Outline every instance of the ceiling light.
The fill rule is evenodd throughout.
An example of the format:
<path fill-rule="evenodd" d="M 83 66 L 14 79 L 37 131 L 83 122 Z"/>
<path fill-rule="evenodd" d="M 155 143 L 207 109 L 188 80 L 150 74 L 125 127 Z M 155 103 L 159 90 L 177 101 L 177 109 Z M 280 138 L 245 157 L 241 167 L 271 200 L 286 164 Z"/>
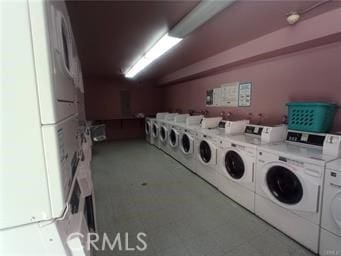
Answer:
<path fill-rule="evenodd" d="M 217 14 L 232 4 L 236 0 L 203 0 L 188 14 L 171 30 L 170 35 L 183 38 Z"/>
<path fill-rule="evenodd" d="M 134 77 L 141 71 L 153 62 L 154 60 L 158 58 L 180 42 L 183 38 L 173 37 L 168 35 L 168 33 L 167 33 L 143 56 L 125 73 L 125 77 L 128 78 L 132 78 Z"/>

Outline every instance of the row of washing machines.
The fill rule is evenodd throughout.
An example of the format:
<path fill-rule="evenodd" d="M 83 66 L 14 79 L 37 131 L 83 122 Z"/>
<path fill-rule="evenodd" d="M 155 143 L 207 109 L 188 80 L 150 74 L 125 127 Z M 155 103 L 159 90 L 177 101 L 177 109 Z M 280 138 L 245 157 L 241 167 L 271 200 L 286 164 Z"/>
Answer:
<path fill-rule="evenodd" d="M 221 192 L 315 253 L 323 255 L 341 255 L 341 135 L 333 134 L 319 134 L 288 130 L 286 125 L 268 126 L 250 124 L 248 120 L 226 121 L 219 117 L 206 118 L 200 115 L 196 116 L 191 116 L 187 114 L 165 113 L 158 113 L 155 118 L 147 118 L 145 125 L 146 140 L 174 158 L 189 169 L 214 186 Z"/>

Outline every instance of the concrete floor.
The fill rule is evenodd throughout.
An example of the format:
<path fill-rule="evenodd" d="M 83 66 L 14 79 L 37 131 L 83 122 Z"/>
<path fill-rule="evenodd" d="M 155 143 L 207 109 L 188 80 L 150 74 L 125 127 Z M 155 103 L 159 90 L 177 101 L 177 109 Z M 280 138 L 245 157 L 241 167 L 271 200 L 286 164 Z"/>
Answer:
<path fill-rule="evenodd" d="M 146 240 L 148 247 L 145 252 L 135 251 L 122 252 L 116 247 L 114 252 L 108 249 L 104 251 L 98 251 L 95 255 L 135 255 L 182 256 L 261 255 L 314 255 L 225 196 L 163 152 L 141 140 L 131 140 L 127 141 L 114 142 L 95 145 L 92 165 L 93 177 L 96 199 L 98 230 L 99 234 L 106 232 L 113 241 L 118 231 L 123 239 L 126 231 L 128 235 L 129 248 L 143 245 L 136 240 L 136 233 L 143 232 L 147 234 Z"/>

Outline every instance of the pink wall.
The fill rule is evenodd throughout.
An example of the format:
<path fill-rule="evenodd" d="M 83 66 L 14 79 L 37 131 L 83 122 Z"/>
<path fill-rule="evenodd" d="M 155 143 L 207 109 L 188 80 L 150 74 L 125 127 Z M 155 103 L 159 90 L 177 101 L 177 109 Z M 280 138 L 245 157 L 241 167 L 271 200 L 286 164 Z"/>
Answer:
<path fill-rule="evenodd" d="M 152 115 L 161 110 L 163 106 L 163 90 L 159 88 L 154 88 L 146 85 L 140 86 L 127 84 L 123 84 L 123 82 L 117 81 L 93 79 L 85 79 L 85 100 L 86 116 L 87 120 L 99 120 L 107 125 L 107 136 L 111 139 L 121 139 L 143 137 L 144 133 L 144 125 L 140 120 L 128 119 L 122 120 L 121 112 L 120 91 L 123 90 L 127 90 L 130 92 L 131 110 L 132 114 L 143 113 L 147 116 Z"/>
<path fill-rule="evenodd" d="M 245 118 L 249 117 L 249 113 L 253 114 L 253 122 L 258 122 L 257 114 L 263 114 L 263 124 L 272 124 L 280 122 L 282 116 L 287 114 L 286 103 L 292 101 L 324 101 L 336 103 L 341 107 L 341 41 L 334 43 L 265 60 L 237 67 L 218 74 L 165 87 L 165 108 L 169 110 L 173 110 L 177 108 L 183 109 L 185 112 L 189 109 L 201 110 L 206 109 L 205 104 L 205 91 L 219 86 L 223 83 L 238 81 L 251 81 L 253 85 L 252 92 L 252 103 L 251 107 L 230 108 L 223 108 L 213 107 L 207 108 L 210 116 L 217 115 L 222 111 L 231 112 L 234 119 Z M 334 130 L 341 131 L 341 111 L 339 110 L 336 117 Z"/>
<path fill-rule="evenodd" d="M 141 86 L 124 84 L 122 82 L 116 81 L 93 79 L 85 79 L 85 98 L 86 116 L 88 120 L 109 119 L 121 118 L 121 113 L 120 90 L 127 90 L 130 92 L 131 106 L 131 110 L 133 114 L 141 112 L 145 113 L 147 115 L 155 114 L 161 108 L 163 103 L 162 96 L 162 89 L 150 87 L 145 85 Z"/>

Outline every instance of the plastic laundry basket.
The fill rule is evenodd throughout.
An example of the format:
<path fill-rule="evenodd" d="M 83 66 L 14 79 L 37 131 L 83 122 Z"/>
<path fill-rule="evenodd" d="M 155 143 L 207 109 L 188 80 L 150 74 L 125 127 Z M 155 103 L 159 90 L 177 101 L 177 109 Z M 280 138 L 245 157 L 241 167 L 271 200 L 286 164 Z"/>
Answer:
<path fill-rule="evenodd" d="M 320 133 L 329 132 L 333 125 L 333 122 L 336 110 L 336 106 L 337 105 L 333 104 L 314 102 L 293 102 L 287 104 L 288 108 L 288 128 L 293 130 L 297 130 L 311 132 L 315 132 Z"/>
<path fill-rule="evenodd" d="M 106 140 L 106 129 L 104 124 L 99 124 L 101 125 L 95 125 L 91 126 L 91 136 L 93 141 L 97 142 Z"/>

